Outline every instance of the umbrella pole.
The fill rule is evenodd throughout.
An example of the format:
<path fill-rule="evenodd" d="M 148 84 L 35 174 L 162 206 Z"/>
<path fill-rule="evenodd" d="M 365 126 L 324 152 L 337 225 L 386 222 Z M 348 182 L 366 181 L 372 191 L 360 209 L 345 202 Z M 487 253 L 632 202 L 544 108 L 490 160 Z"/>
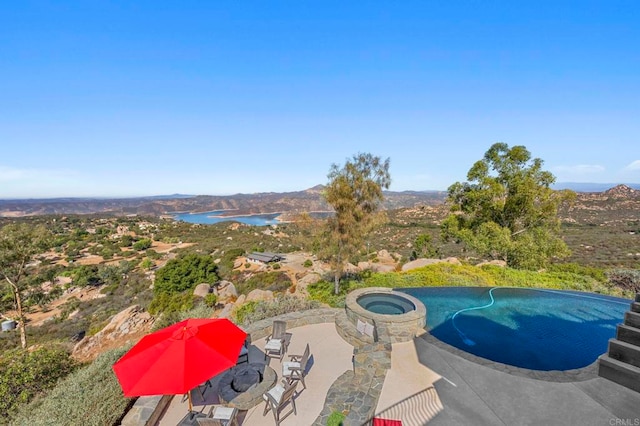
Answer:
<path fill-rule="evenodd" d="M 189 411 L 191 414 L 192 410 L 192 404 L 191 393 L 192 392 L 188 391 L 188 401 Z"/>

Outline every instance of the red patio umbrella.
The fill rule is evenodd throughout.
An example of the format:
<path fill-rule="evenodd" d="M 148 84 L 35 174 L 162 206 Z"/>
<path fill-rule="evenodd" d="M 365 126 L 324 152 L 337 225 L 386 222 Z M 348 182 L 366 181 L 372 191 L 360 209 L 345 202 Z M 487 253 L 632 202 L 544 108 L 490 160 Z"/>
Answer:
<path fill-rule="evenodd" d="M 113 365 L 113 369 L 126 397 L 150 395 L 184 394 L 219 373 L 235 365 L 246 336 L 245 332 L 227 319 L 188 319 L 145 336 Z"/>

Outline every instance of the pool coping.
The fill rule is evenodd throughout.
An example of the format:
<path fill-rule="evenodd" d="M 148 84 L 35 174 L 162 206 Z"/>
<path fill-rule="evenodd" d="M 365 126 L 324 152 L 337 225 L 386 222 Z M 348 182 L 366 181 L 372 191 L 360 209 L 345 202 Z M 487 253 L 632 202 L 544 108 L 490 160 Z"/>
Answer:
<path fill-rule="evenodd" d="M 577 369 L 563 370 L 533 370 L 493 361 L 470 353 L 442 341 L 434 336 L 427 329 L 426 333 L 416 336 L 437 347 L 474 363 L 480 365 L 511 375 L 543 381 L 562 383 L 580 382 L 590 380 L 598 377 L 598 359 L 586 366 Z"/>

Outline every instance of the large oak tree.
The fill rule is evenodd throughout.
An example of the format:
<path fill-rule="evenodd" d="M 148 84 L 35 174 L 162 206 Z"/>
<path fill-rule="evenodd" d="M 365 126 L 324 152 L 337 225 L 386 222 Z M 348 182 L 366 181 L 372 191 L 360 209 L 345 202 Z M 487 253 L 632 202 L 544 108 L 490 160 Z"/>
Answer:
<path fill-rule="evenodd" d="M 338 295 L 340 282 L 345 265 L 356 252 L 363 246 L 364 238 L 377 222 L 378 214 L 384 198 L 382 189 L 387 189 L 391 182 L 389 170 L 389 159 L 383 160 L 378 157 L 368 153 L 359 153 L 341 167 L 335 164 L 331 166 L 328 176 L 329 182 L 326 187 L 323 196 L 333 208 L 336 214 L 327 220 L 326 243 L 323 248 L 325 253 L 330 260 L 334 271 L 334 292 Z"/>
<path fill-rule="evenodd" d="M 504 143 L 495 143 L 485 154 L 483 159 L 476 162 L 467 174 L 468 182 L 456 182 L 448 188 L 448 200 L 451 206 L 451 213 L 442 226 L 444 236 L 462 242 L 482 256 L 506 261 L 509 266 L 520 268 L 532 269 L 544 267 L 552 257 L 565 257 L 570 253 L 560 234 L 559 205 L 576 197 L 572 191 L 555 191 L 550 187 L 556 178 L 549 172 L 542 169 L 543 161 L 538 158 L 532 159 L 529 151 L 523 146 L 510 147 Z"/>

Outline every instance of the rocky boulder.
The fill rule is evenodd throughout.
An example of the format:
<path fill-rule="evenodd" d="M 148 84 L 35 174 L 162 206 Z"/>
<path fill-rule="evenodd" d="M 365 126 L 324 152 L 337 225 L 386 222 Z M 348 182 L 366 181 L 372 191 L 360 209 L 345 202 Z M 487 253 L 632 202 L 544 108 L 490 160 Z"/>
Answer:
<path fill-rule="evenodd" d="M 479 267 L 486 265 L 490 265 L 502 267 L 506 267 L 507 266 L 506 261 L 502 260 L 493 260 L 489 261 L 484 261 L 477 264 L 476 266 Z"/>
<path fill-rule="evenodd" d="M 379 262 L 382 263 L 395 263 L 396 261 L 392 255 L 386 250 L 382 250 L 378 251 L 376 255 Z"/>
<path fill-rule="evenodd" d="M 85 337 L 75 346 L 72 352 L 72 357 L 80 361 L 91 361 L 97 357 L 102 352 L 119 347 L 132 340 L 137 340 L 150 331 L 154 321 L 153 317 L 136 304 L 116 314 L 103 329 L 94 335 Z"/>
<path fill-rule="evenodd" d="M 201 283 L 196 286 L 193 292 L 194 296 L 204 297 L 211 293 L 211 288 L 210 284 L 205 283 Z"/>
<path fill-rule="evenodd" d="M 274 298 L 273 292 L 269 290 L 253 289 L 246 297 L 245 302 L 254 301 L 258 301 L 273 300 Z"/>
<path fill-rule="evenodd" d="M 413 261 L 407 263 L 402 266 L 402 271 L 407 271 L 415 269 L 429 265 L 440 263 L 447 263 L 459 265 L 462 263 L 457 258 L 453 257 L 443 259 L 430 259 L 420 258 Z"/>
<path fill-rule="evenodd" d="M 223 280 L 215 287 L 214 293 L 216 294 L 218 303 L 221 303 L 225 304 L 230 302 L 234 302 L 237 298 L 238 294 L 234 284 L 232 282 Z"/>
<path fill-rule="evenodd" d="M 372 263 L 370 267 L 370 268 L 373 272 L 377 272 L 382 273 L 392 272 L 396 270 L 396 266 L 387 264 L 382 264 Z"/>
<path fill-rule="evenodd" d="M 308 285 L 316 283 L 321 280 L 321 276 L 316 273 L 310 273 L 298 279 L 296 287 L 296 291 L 306 295 L 307 291 L 306 290 Z"/>

